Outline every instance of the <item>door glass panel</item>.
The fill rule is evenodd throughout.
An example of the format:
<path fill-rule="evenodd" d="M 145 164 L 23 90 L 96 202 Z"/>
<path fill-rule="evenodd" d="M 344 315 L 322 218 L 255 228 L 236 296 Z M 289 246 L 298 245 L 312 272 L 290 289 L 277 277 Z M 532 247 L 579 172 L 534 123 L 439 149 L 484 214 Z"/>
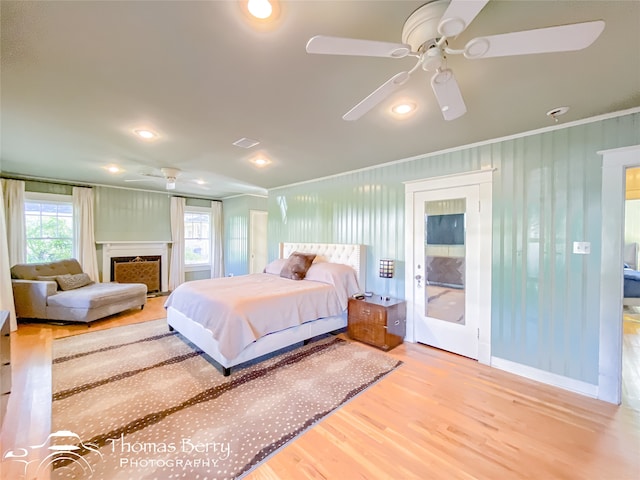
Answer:
<path fill-rule="evenodd" d="M 425 237 L 424 241 L 425 251 L 425 316 L 432 318 L 465 325 L 465 222 L 466 202 L 465 198 L 454 199 L 425 202 L 424 208 L 425 216 Z"/>

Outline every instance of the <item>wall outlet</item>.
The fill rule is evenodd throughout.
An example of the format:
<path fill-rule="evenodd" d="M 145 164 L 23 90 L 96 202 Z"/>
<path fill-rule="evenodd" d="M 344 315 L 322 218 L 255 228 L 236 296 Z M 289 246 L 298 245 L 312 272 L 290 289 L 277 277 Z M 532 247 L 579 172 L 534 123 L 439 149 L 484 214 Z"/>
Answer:
<path fill-rule="evenodd" d="M 573 253 L 576 254 L 590 254 L 590 242 L 579 242 L 575 241 L 577 242 L 573 242 Z"/>

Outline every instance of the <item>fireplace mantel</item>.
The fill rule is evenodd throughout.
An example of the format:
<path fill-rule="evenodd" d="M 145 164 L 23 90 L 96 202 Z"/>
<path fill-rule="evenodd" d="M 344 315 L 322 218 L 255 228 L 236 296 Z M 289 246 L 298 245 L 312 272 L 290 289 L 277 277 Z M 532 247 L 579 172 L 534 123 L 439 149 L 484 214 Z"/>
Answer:
<path fill-rule="evenodd" d="M 100 241 L 95 243 L 102 245 L 102 282 L 108 282 L 113 280 L 110 278 L 111 272 L 111 257 L 138 256 L 161 256 L 161 288 L 163 292 L 168 291 L 169 249 L 170 241 Z"/>

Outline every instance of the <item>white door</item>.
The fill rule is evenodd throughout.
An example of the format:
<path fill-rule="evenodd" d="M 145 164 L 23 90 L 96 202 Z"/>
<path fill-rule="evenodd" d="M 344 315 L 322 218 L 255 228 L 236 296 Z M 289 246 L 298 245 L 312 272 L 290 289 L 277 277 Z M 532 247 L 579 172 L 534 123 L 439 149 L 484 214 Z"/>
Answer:
<path fill-rule="evenodd" d="M 416 341 L 478 360 L 479 343 L 480 291 L 480 201 L 478 184 L 417 192 L 414 196 L 414 209 L 413 296 L 415 304 L 414 324 Z M 492 252 L 483 252 L 488 256 Z"/>
<path fill-rule="evenodd" d="M 262 273 L 268 261 L 267 244 L 267 223 L 268 215 L 267 211 L 250 210 L 250 227 L 249 250 L 249 273 Z"/>

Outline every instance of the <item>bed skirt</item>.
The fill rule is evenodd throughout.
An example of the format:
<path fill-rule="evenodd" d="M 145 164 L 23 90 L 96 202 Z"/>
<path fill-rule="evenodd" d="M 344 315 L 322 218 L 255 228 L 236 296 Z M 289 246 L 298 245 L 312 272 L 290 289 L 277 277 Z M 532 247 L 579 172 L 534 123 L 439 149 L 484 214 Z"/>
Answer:
<path fill-rule="evenodd" d="M 230 368 L 305 340 L 346 327 L 347 323 L 347 311 L 339 316 L 322 318 L 266 335 L 249 345 L 235 358 L 229 359 L 222 355 L 219 350 L 218 343 L 213 337 L 210 331 L 170 306 L 167 310 L 167 320 L 169 327 L 176 330 L 183 336 L 202 350 L 222 366 L 223 373 L 226 377 L 230 372 Z"/>

